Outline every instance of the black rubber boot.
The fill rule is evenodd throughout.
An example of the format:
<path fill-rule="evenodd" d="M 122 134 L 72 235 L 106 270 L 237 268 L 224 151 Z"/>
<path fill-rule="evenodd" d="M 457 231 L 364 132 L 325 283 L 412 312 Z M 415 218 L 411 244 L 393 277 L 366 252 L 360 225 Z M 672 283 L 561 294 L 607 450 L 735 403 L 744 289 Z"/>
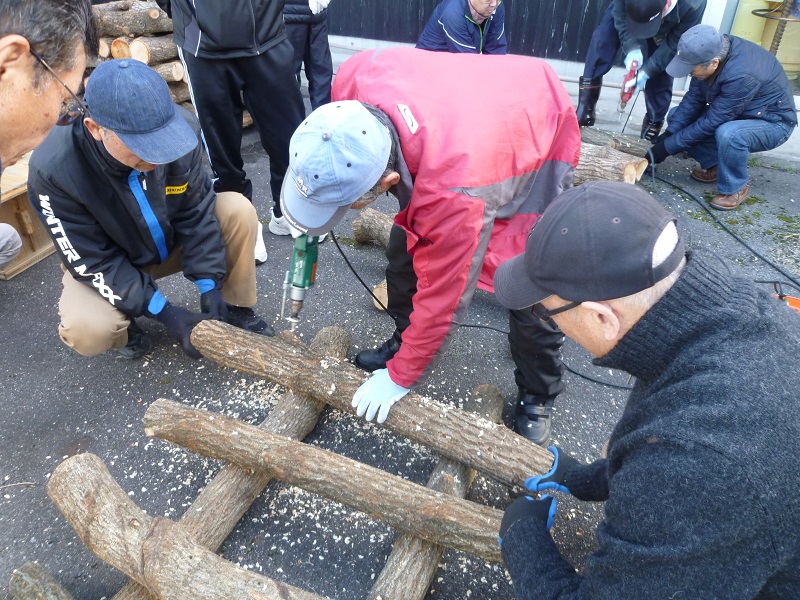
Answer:
<path fill-rule="evenodd" d="M 391 338 L 385 342 L 377 349 L 365 350 L 357 354 L 355 361 L 357 366 L 369 372 L 385 368 L 388 361 L 399 351 L 402 341 L 400 332 L 396 330 Z"/>
<path fill-rule="evenodd" d="M 256 334 L 267 336 L 274 336 L 274 329 L 267 321 L 255 314 L 253 309 L 249 307 L 240 307 L 227 304 L 228 310 L 228 317 L 227 322 L 232 325 Z"/>
<path fill-rule="evenodd" d="M 595 122 L 595 106 L 599 99 L 602 82 L 602 77 L 589 78 L 579 77 L 579 87 L 578 104 L 576 111 L 579 126 L 593 126 Z"/>
<path fill-rule="evenodd" d="M 659 135 L 665 121 L 651 122 L 649 116 L 646 114 L 643 120 L 640 138 L 653 142 Z"/>
<path fill-rule="evenodd" d="M 519 434 L 535 444 L 546 447 L 550 440 L 552 426 L 551 421 L 555 397 L 545 397 L 532 394 L 520 387 L 515 408 L 516 421 L 514 430 Z"/>
<path fill-rule="evenodd" d="M 150 352 L 153 347 L 149 338 L 133 319 L 132 319 L 127 329 L 128 333 L 128 342 L 124 347 L 116 349 L 116 352 L 120 358 L 129 359 L 131 360 L 140 358 Z"/>

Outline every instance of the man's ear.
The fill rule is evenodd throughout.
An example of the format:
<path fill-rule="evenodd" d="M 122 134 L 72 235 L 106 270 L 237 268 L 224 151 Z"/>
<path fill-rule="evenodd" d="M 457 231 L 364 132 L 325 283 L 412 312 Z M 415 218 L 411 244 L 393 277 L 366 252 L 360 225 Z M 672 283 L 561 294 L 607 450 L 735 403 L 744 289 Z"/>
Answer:
<path fill-rule="evenodd" d="M 622 330 L 622 325 L 619 316 L 607 302 L 600 302 L 588 301 L 582 303 L 581 306 L 586 312 L 588 318 L 594 326 L 594 330 L 600 332 L 604 340 L 609 341 L 617 340 Z"/>
<path fill-rule="evenodd" d="M 29 55 L 32 61 L 34 59 L 30 53 L 30 45 L 26 38 L 17 34 L 12 34 L 0 37 L 0 81 L 4 82 L 14 70 L 22 67 L 23 62 Z"/>
<path fill-rule="evenodd" d="M 101 141 L 102 137 L 102 129 L 100 125 L 95 122 L 92 118 L 88 116 L 84 118 L 84 125 L 92 137 L 97 141 Z"/>
<path fill-rule="evenodd" d="M 387 192 L 391 187 L 397 184 L 400 180 L 400 175 L 397 171 L 392 171 L 387 175 L 380 179 L 379 184 L 381 193 Z"/>

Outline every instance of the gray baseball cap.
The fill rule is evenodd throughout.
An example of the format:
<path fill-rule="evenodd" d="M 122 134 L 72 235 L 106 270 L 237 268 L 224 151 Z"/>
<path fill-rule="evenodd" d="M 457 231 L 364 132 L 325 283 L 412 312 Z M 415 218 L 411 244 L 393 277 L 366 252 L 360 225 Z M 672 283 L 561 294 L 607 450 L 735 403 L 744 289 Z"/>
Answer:
<path fill-rule="evenodd" d="M 698 24 L 686 31 L 681 37 L 678 43 L 676 55 L 668 65 L 666 69 L 667 73 L 674 78 L 687 77 L 696 66 L 707 63 L 718 55 L 723 46 L 723 36 L 715 27 L 705 24 Z"/>

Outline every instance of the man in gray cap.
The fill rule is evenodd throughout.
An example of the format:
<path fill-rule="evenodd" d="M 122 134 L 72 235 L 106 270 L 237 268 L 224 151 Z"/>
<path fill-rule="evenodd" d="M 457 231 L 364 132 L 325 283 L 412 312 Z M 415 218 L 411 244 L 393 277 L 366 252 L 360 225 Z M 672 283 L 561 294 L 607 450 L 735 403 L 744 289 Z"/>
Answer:
<path fill-rule="evenodd" d="M 156 72 L 139 61 L 127 59 L 104 62 L 95 69 L 87 84 L 81 116 L 71 127 L 55 128 L 31 158 L 28 188 L 29 198 L 53 240 L 63 264 L 63 290 L 59 305 L 61 341 L 87 357 L 113 349 L 126 358 L 139 358 L 150 350 L 150 342 L 134 319 L 144 315 L 160 322 L 190 357 L 200 358 L 190 341 L 191 330 L 201 319 L 220 319 L 255 333 L 272 335 L 272 327 L 252 311 L 256 301 L 254 247 L 258 221 L 253 206 L 241 193 L 214 193 L 211 180 L 203 168 L 195 118 L 172 103 L 167 85 Z M 180 271 L 198 287 L 202 315 L 169 303 L 159 289 L 155 279 Z"/>
<path fill-rule="evenodd" d="M 522 497 L 507 508 L 498 534 L 502 553 L 519 599 L 767 598 L 789 600 L 800 596 L 800 479 L 796 475 L 796 458 L 800 449 L 800 422 L 797 418 L 800 373 L 795 364 L 800 335 L 800 318 L 788 307 L 748 281 L 731 275 L 727 266 L 699 252 L 686 252 L 674 219 L 647 192 L 625 183 L 594 182 L 565 191 L 547 208 L 530 233 L 525 253 L 502 264 L 495 274 L 496 297 L 510 309 L 529 307 L 541 318 L 554 320 L 564 333 L 593 353 L 598 366 L 626 371 L 637 379 L 622 415 L 611 434 L 606 457 L 587 465 L 552 446 L 555 461 L 549 473 L 528 478 L 524 484 L 530 492 L 553 491 L 570 494 L 583 501 L 605 501 L 605 518 L 597 530 L 597 548 L 581 575 L 562 557 L 549 532 L 556 510 L 554 497 Z"/>
<path fill-rule="evenodd" d="M 724 35 L 711 25 L 697 25 L 683 35 L 678 45 L 678 53 L 666 69 L 674 77 L 692 76 L 689 90 L 680 104 L 669 112 L 667 130 L 656 141 L 646 158 L 655 163 L 661 163 L 667 156 L 686 151 L 701 164 L 691 172 L 691 178 L 704 183 L 717 183 L 718 193 L 711 201 L 711 206 L 721 210 L 734 210 L 746 199 L 750 189 L 747 166 L 750 153 L 770 150 L 783 144 L 790 136 L 798 121 L 793 97 L 786 74 L 775 56 L 758 45 L 737 37 Z"/>

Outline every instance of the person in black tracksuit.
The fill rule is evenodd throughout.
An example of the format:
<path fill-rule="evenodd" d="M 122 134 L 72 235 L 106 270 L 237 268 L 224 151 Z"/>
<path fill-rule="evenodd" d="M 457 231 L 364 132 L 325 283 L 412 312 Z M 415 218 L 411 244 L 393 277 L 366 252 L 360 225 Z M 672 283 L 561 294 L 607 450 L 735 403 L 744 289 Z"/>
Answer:
<path fill-rule="evenodd" d="M 283 12 L 287 35 L 295 50 L 293 68 L 299 83 L 301 67 L 305 66 L 305 71 L 308 82 L 309 96 L 312 110 L 330 102 L 333 71 L 332 58 L 328 38 L 327 8 L 314 15 L 307 0 L 286 0 L 285 7 Z"/>
<path fill-rule="evenodd" d="M 203 137 L 216 178 L 214 187 L 217 192 L 236 191 L 253 200 L 252 182 L 247 178 L 241 154 L 242 116 L 245 105 L 251 114 L 269 158 L 273 216 L 280 217 L 279 197 L 284 175 L 288 167 L 289 143 L 290 137 L 305 115 L 301 92 L 292 68 L 294 51 L 287 37 L 282 15 L 283 2 L 266 0 L 156 0 L 173 20 L 175 41 L 186 70 L 193 102 L 201 124 Z"/>

